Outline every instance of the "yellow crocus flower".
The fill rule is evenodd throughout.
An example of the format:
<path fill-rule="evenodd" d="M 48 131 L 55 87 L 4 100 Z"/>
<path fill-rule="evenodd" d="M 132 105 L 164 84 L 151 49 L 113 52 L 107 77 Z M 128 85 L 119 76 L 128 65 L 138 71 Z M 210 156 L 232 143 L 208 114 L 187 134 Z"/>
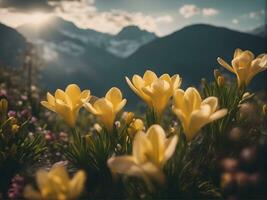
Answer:
<path fill-rule="evenodd" d="M 126 99 L 122 99 L 122 94 L 119 88 L 113 87 L 106 93 L 105 97 L 99 99 L 95 101 L 96 102 L 92 105 L 91 103 L 87 103 L 84 105 L 87 110 L 95 115 L 99 116 L 100 119 L 107 129 L 110 131 L 113 129 L 113 125 L 116 117 L 116 115 L 125 105 L 127 101 Z"/>
<path fill-rule="evenodd" d="M 122 115 L 123 120 L 127 123 L 125 124 L 129 124 L 133 121 L 134 117 L 134 113 L 132 112 L 124 112 Z"/>
<path fill-rule="evenodd" d="M 144 130 L 145 127 L 143 121 L 140 119 L 133 119 L 133 120 L 130 124 L 129 128 L 127 129 L 128 133 L 132 138 L 135 134 L 136 133 L 140 131 Z"/>
<path fill-rule="evenodd" d="M 48 91 L 47 96 L 47 101 L 42 101 L 41 104 L 48 109 L 57 113 L 67 122 L 69 126 L 74 127 L 75 125 L 77 116 L 80 109 L 85 103 L 89 101 L 90 97 L 90 90 L 85 90 L 81 92 L 80 88 L 75 84 L 71 84 L 66 87 L 65 91 L 64 91 L 60 89 L 56 89 L 55 96 L 51 95 Z"/>
<path fill-rule="evenodd" d="M 243 51 L 240 49 L 236 49 L 234 53 L 234 57 L 231 63 L 233 65 L 231 66 L 225 61 L 221 58 L 220 57 L 217 59 L 220 65 L 222 66 L 231 72 L 237 75 L 238 88 L 248 85 L 255 75 L 267 69 L 267 54 L 260 54 L 256 59 L 254 55 L 251 51 L 247 50 Z"/>
<path fill-rule="evenodd" d="M 144 179 L 146 183 L 150 185 L 150 180 L 153 180 L 163 184 L 164 180 L 164 175 L 162 170 L 164 165 L 170 158 L 173 154 L 175 150 L 178 140 L 177 134 L 170 138 L 166 138 L 165 132 L 160 125 L 153 125 L 148 129 L 147 134 L 141 131 L 137 133 L 135 137 L 133 142 L 133 146 L 132 155 L 112 157 L 107 161 L 108 165 L 112 172 L 117 173 L 123 174 L 131 176 L 135 176 L 140 177 Z"/>
<path fill-rule="evenodd" d="M 54 167 L 48 172 L 44 170 L 38 170 L 36 174 L 36 180 L 39 191 L 34 190 L 30 185 L 26 186 L 24 192 L 24 197 L 27 199 L 38 200 L 42 199 L 43 200 L 74 200 L 78 199 L 84 188 L 84 184 L 86 179 L 85 173 L 81 170 L 76 173 L 72 179 L 70 179 L 66 170 L 64 167 L 59 165 Z"/>
<path fill-rule="evenodd" d="M 189 87 L 186 91 L 179 89 L 175 92 L 173 106 L 173 110 L 174 112 L 180 120 L 187 140 L 190 141 L 196 136 L 198 131 L 204 126 L 209 123 L 220 118 L 224 117 L 227 113 L 227 109 L 222 109 L 218 110 L 218 101 L 217 97 L 209 97 L 203 100 L 202 100 L 200 95 L 198 91 L 193 87 Z"/>
<path fill-rule="evenodd" d="M 138 75 L 134 75 L 131 82 L 129 78 L 127 77 L 126 76 L 126 80 L 131 89 L 142 99 L 147 103 L 149 107 L 155 111 L 158 117 L 159 117 L 167 105 L 168 102 L 172 95 L 174 94 L 175 90 L 179 88 L 182 80 L 178 74 L 174 75 L 171 77 L 167 74 L 163 74 L 158 78 L 156 74 L 153 72 L 149 70 L 148 70 L 144 73 L 143 78 Z"/>

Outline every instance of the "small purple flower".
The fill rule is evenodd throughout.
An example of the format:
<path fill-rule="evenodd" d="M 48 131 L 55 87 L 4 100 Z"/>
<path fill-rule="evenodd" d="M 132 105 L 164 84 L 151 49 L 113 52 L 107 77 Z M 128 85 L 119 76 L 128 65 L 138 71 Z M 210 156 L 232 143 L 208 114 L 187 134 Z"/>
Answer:
<path fill-rule="evenodd" d="M 31 117 L 31 113 L 29 109 L 25 109 L 20 112 L 21 117 L 30 118 Z"/>
<path fill-rule="evenodd" d="M 3 89 L 1 89 L 0 92 L 0 97 L 3 98 L 7 98 L 7 91 Z"/>
<path fill-rule="evenodd" d="M 30 123 L 35 124 L 37 122 L 37 118 L 33 116 L 34 117 L 31 117 Z"/>
<path fill-rule="evenodd" d="M 25 95 L 21 95 L 21 99 L 23 100 L 27 100 L 29 98 Z"/>
<path fill-rule="evenodd" d="M 9 199 L 18 199 L 22 198 L 23 194 L 23 190 L 25 182 L 24 183 L 24 178 L 22 176 L 18 175 L 16 175 L 11 181 L 11 186 L 8 191 L 8 195 Z"/>
<path fill-rule="evenodd" d="M 8 117 L 16 117 L 16 113 L 17 115 L 16 111 L 10 110 L 8 113 Z"/>

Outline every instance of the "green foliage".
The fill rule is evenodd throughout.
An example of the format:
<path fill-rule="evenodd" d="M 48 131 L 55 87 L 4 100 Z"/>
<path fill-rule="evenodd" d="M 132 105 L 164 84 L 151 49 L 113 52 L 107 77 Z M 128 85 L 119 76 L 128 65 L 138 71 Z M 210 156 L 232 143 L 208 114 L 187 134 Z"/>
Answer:
<path fill-rule="evenodd" d="M 42 155 L 46 149 L 44 141 L 42 135 L 37 133 L 30 135 L 29 133 L 28 120 L 20 124 L 14 117 L 7 117 L 5 114 L 8 112 L 1 110 L 0 135 L 0 187 L 4 192 L 7 187 L 11 179 L 15 174 L 27 169 L 33 165 L 36 165 L 40 160 Z"/>

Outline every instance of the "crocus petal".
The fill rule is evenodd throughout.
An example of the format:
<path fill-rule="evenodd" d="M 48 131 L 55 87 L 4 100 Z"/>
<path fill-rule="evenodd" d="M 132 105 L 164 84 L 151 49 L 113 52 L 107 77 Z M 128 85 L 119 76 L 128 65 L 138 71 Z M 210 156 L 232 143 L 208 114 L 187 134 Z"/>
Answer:
<path fill-rule="evenodd" d="M 165 143 L 164 161 L 164 162 L 170 159 L 174 152 L 175 152 L 176 146 L 178 142 L 178 136 L 176 135 L 172 137 L 167 139 Z"/>
<path fill-rule="evenodd" d="M 164 74 L 159 77 L 160 80 L 164 80 L 168 82 L 170 85 L 171 83 L 171 76 L 170 78 L 169 74 Z"/>
<path fill-rule="evenodd" d="M 236 71 L 241 68 L 249 68 L 251 63 L 254 58 L 254 54 L 250 51 L 246 50 L 247 51 L 244 51 L 238 56 L 233 59 L 232 62 L 231 62 L 234 69 Z"/>
<path fill-rule="evenodd" d="M 189 117 L 185 115 L 184 111 L 183 113 L 181 109 L 177 109 L 176 107 L 173 107 L 173 112 L 175 113 L 182 123 L 183 127 L 184 128 L 188 127 L 189 119 L 190 121 L 190 115 Z"/>
<path fill-rule="evenodd" d="M 132 82 L 135 88 L 139 91 L 141 90 L 141 88 L 145 86 L 145 81 L 138 75 L 134 75 L 132 79 Z"/>
<path fill-rule="evenodd" d="M 152 95 L 153 97 L 153 88 L 149 85 L 147 86 L 142 88 L 142 90 L 146 95 L 151 97 Z"/>
<path fill-rule="evenodd" d="M 42 187 L 43 189 L 46 188 L 47 184 L 48 186 L 49 184 L 48 172 L 47 172 L 44 170 L 41 170 L 37 171 L 36 175 L 36 179 L 37 185 L 42 194 Z"/>
<path fill-rule="evenodd" d="M 201 104 L 202 105 L 207 104 L 211 107 L 211 111 L 212 113 L 215 112 L 218 106 L 218 98 L 214 97 L 209 97 L 205 99 L 204 99 Z"/>
<path fill-rule="evenodd" d="M 100 115 L 102 113 L 100 112 L 93 107 L 91 103 L 85 103 L 84 106 L 86 109 L 87 110 L 93 114 L 98 115 Z"/>
<path fill-rule="evenodd" d="M 143 99 L 144 97 L 142 95 L 141 91 L 136 88 L 129 79 L 127 76 L 126 79 L 127 83 L 130 87 L 136 94 L 137 95 L 141 98 Z M 143 81 L 141 78 L 141 77 L 139 78 Z"/>
<path fill-rule="evenodd" d="M 90 90 L 86 90 L 82 91 L 82 93 L 80 95 L 80 100 L 83 102 L 81 103 L 85 103 L 89 101 L 91 97 L 90 94 Z"/>
<path fill-rule="evenodd" d="M 141 131 L 142 132 L 138 132 L 135 136 L 133 144 L 133 156 L 135 157 L 136 161 L 137 164 L 141 164 L 145 162 L 147 159 L 148 154 L 152 151 L 152 147 L 153 148 L 151 144 L 144 133 Z"/>
<path fill-rule="evenodd" d="M 74 113 L 72 112 L 70 107 L 66 104 L 60 100 L 56 99 L 56 103 L 55 108 L 57 113 L 61 115 L 64 120 L 69 124 L 69 126 L 73 127 L 75 126 L 76 118 L 77 113 Z"/>
<path fill-rule="evenodd" d="M 185 113 L 191 113 L 194 109 L 194 107 L 198 104 L 200 104 L 199 100 L 198 100 L 196 95 L 198 92 L 195 88 L 191 87 L 189 87 L 185 92 L 184 96 L 184 100 L 183 109 Z"/>
<path fill-rule="evenodd" d="M 135 158 L 131 156 L 119 156 L 115 157 L 111 157 L 110 159 L 108 159 L 107 163 L 112 172 L 124 174 L 132 176 L 142 177 L 143 175 L 143 171 L 140 166 L 137 165 L 135 161 Z"/>
<path fill-rule="evenodd" d="M 183 107 L 184 103 L 183 98 L 184 100 L 184 94 L 185 92 L 181 89 L 179 89 L 175 91 L 174 98 L 174 103 L 175 107 L 180 109 L 181 108 Z"/>
<path fill-rule="evenodd" d="M 132 79 L 133 83 L 133 85 L 130 80 L 126 77 L 126 80 L 131 89 L 142 99 L 151 107 L 152 105 L 150 97 L 145 94 L 142 90 L 142 88 L 143 88 L 145 84 L 143 80 L 140 76 L 136 75 L 134 75 Z"/>
<path fill-rule="evenodd" d="M 69 177 L 67 172 L 63 166 L 55 166 L 57 167 L 52 167 L 49 173 L 49 176 L 56 179 L 55 182 L 57 182 L 58 184 L 62 183 L 60 184 L 68 183 L 69 181 Z M 57 179 L 56 177 L 58 177 Z"/>
<path fill-rule="evenodd" d="M 113 125 L 115 120 L 116 114 L 113 109 L 113 104 L 108 100 L 104 98 L 102 98 L 98 100 L 94 103 L 94 108 L 101 114 L 99 115 L 102 122 L 109 131 L 111 131 L 113 129 Z"/>
<path fill-rule="evenodd" d="M 84 188 L 84 184 L 86 179 L 86 176 L 84 172 L 82 171 L 78 171 L 74 176 L 70 182 L 69 185 L 69 193 L 70 199 L 77 199 L 77 198 L 82 192 Z"/>
<path fill-rule="evenodd" d="M 240 55 L 243 51 L 241 49 L 237 48 L 234 53 L 234 58 Z"/>
<path fill-rule="evenodd" d="M 166 82 L 168 81 L 158 79 L 158 80 L 153 82 L 151 86 L 152 86 L 153 90 L 153 93 L 156 94 L 160 94 L 164 95 L 169 92 L 171 88 L 169 87 L 171 87 L 169 82 Z M 172 90 L 170 94 L 171 96 L 172 94 Z"/>
<path fill-rule="evenodd" d="M 103 114 L 111 114 L 113 110 L 113 106 L 112 103 L 104 98 L 101 98 L 99 99 L 95 102 L 93 107 L 100 113 Z"/>
<path fill-rule="evenodd" d="M 189 132 L 184 134 L 186 134 L 186 136 L 187 140 L 191 140 L 195 137 L 197 132 L 205 125 L 211 121 L 209 121 L 209 117 L 211 110 L 211 109 L 209 105 L 203 105 L 202 107 L 201 105 L 201 110 L 195 111 L 193 112 L 191 116 L 191 120 L 189 124 Z"/>
<path fill-rule="evenodd" d="M 144 80 L 146 85 L 153 83 L 156 79 L 157 81 L 157 76 L 153 71 L 149 70 L 148 70 L 144 73 L 143 77 L 143 81 Z"/>
<path fill-rule="evenodd" d="M 66 95 L 64 91 L 60 89 L 57 89 L 55 93 L 55 99 L 59 99 L 63 101 L 66 101 Z"/>
<path fill-rule="evenodd" d="M 252 61 L 251 66 L 251 68 L 253 76 L 260 72 L 261 72 L 267 69 L 267 55 L 262 58 L 256 58 L 256 59 Z"/>
<path fill-rule="evenodd" d="M 68 85 L 65 91 L 66 95 L 69 97 L 71 101 L 73 106 L 77 105 L 76 104 L 80 99 L 81 91 L 79 87 L 75 84 L 71 84 L 69 85 Z"/>
<path fill-rule="evenodd" d="M 144 179 L 145 181 L 148 186 L 150 186 L 151 183 L 149 178 L 148 177 L 149 177 L 159 183 L 163 185 L 165 181 L 165 176 L 161 169 L 159 168 L 151 162 L 146 162 L 146 163 L 142 165 L 142 168 L 144 172 L 147 175 L 147 179 L 145 176 Z"/>
<path fill-rule="evenodd" d="M 238 82 L 238 86 L 241 87 L 243 85 L 247 85 L 251 79 L 247 79 L 247 74 L 248 76 L 246 68 L 240 68 L 238 69 L 237 69 L 236 73 Z"/>
<path fill-rule="evenodd" d="M 42 197 L 40 193 L 34 190 L 32 186 L 28 185 L 27 185 L 24 190 L 23 194 L 24 198 L 34 200 L 38 200 L 42 199 Z"/>
<path fill-rule="evenodd" d="M 172 76 L 171 79 L 172 87 L 174 91 L 180 87 L 182 82 L 182 80 L 178 74 L 176 74 Z"/>
<path fill-rule="evenodd" d="M 42 105 L 48 109 L 54 112 L 56 112 L 55 109 L 56 108 L 49 103 L 50 102 L 45 101 L 41 101 L 41 105 Z"/>
<path fill-rule="evenodd" d="M 267 54 L 264 54 L 261 58 L 261 62 L 259 64 L 260 67 L 265 69 L 262 70 L 266 70 L 267 68 Z"/>
<path fill-rule="evenodd" d="M 165 142 L 165 133 L 161 126 L 157 125 L 154 125 L 150 127 L 147 132 L 147 137 L 150 142 L 152 146 L 152 150 L 151 154 L 152 158 L 151 158 L 157 165 L 161 165 L 164 158 Z"/>
<path fill-rule="evenodd" d="M 217 60 L 219 64 L 231 72 L 234 73 L 234 71 L 232 67 L 225 61 L 221 58 L 219 57 L 218 56 Z"/>
<path fill-rule="evenodd" d="M 226 109 L 223 109 L 219 110 L 212 114 L 209 118 L 210 121 L 214 121 L 223 117 L 228 113 L 228 110 Z"/>
<path fill-rule="evenodd" d="M 55 105 L 55 97 L 54 99 L 53 95 L 51 95 L 48 91 L 47 96 L 47 100 L 50 105 L 53 106 Z"/>
<path fill-rule="evenodd" d="M 119 112 L 122 108 L 126 105 L 127 101 L 128 100 L 124 99 L 114 108 L 115 113 Z"/>
<path fill-rule="evenodd" d="M 118 88 L 114 87 L 110 89 L 106 94 L 105 98 L 109 100 L 115 107 L 122 101 L 122 94 L 121 92 Z"/>

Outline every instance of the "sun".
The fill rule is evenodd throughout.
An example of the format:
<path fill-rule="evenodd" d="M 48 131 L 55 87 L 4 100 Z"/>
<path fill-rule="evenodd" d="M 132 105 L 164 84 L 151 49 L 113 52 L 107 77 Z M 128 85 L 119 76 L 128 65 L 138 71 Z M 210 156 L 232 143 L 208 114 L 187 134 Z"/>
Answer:
<path fill-rule="evenodd" d="M 31 14 L 28 17 L 28 22 L 35 26 L 43 26 L 48 20 L 50 16 L 49 14 L 45 13 L 37 12 L 35 12 Z"/>

